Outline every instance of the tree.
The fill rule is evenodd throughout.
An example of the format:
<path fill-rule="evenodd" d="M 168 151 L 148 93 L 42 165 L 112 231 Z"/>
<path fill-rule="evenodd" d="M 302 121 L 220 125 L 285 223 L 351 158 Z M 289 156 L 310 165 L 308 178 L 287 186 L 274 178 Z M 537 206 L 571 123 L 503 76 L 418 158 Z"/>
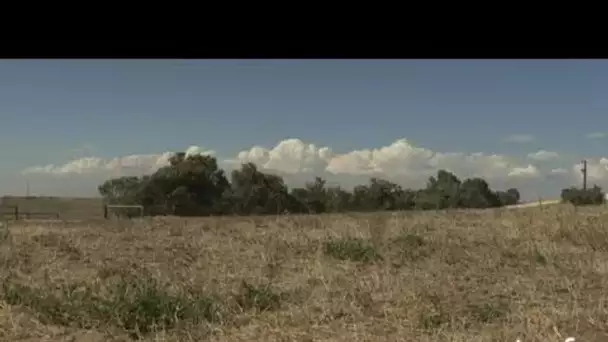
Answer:
<path fill-rule="evenodd" d="M 520 195 L 518 190 L 513 188 L 511 188 L 506 191 L 497 191 L 496 194 L 498 197 L 501 204 L 502 205 L 513 205 L 518 203 L 520 198 Z"/>
<path fill-rule="evenodd" d="M 397 210 L 410 210 L 415 208 L 416 204 L 416 198 L 417 192 L 411 189 L 403 189 L 400 193 L 396 194 L 396 206 Z"/>
<path fill-rule="evenodd" d="M 515 202 L 511 204 L 515 204 L 519 203 L 520 199 L 520 195 L 519 191 L 515 188 L 510 188 L 507 190 L 507 194 L 509 194 L 510 198 L 512 198 L 514 201 Z"/>
<path fill-rule="evenodd" d="M 324 178 L 316 177 L 302 187 L 289 189 L 280 176 L 260 171 L 254 163 L 246 163 L 231 172 L 229 181 L 213 156 L 189 155 L 180 152 L 171 156 L 166 166 L 160 168 L 152 174 L 141 177 L 122 177 L 106 181 L 97 188 L 107 204 L 142 204 L 147 215 L 168 214 L 182 216 L 199 216 L 229 214 L 248 215 L 252 214 L 315 213 L 356 211 L 407 210 L 413 209 L 484 208 L 513 204 L 519 201 L 519 191 L 513 188 L 503 191 L 493 191 L 484 179 L 474 178 L 463 181 L 447 170 L 441 170 L 429 178 L 425 188 L 416 190 L 403 188 L 394 182 L 376 177 L 370 178 L 368 183 L 356 186 L 351 191 L 338 187 L 327 187 Z M 579 190 L 564 190 L 562 197 L 579 197 L 578 203 L 603 200 L 601 189 L 595 187 L 583 196 Z"/>
<path fill-rule="evenodd" d="M 98 191 L 102 196 L 107 204 L 117 204 L 132 205 L 141 203 L 141 198 L 143 185 L 141 181 L 138 177 L 122 177 L 118 178 L 107 180 L 98 187 Z"/>
<path fill-rule="evenodd" d="M 315 177 L 314 182 L 307 182 L 304 188 L 295 188 L 291 190 L 290 195 L 297 203 L 296 207 L 292 207 L 290 211 L 292 212 L 321 213 L 327 212 L 330 199 L 329 196 L 328 191 L 325 187 L 326 181 L 320 177 Z"/>
<path fill-rule="evenodd" d="M 350 210 L 349 203 L 351 202 L 352 194 L 338 186 L 327 188 L 326 193 L 326 212 L 344 212 Z"/>
<path fill-rule="evenodd" d="M 155 208 L 155 212 L 167 213 L 184 216 L 219 214 L 217 206 L 225 190 L 230 185 L 224 175 L 224 171 L 218 167 L 216 159 L 210 156 L 192 155 L 186 157 L 184 153 L 177 153 L 169 159 L 169 165 L 159 169 L 152 175 L 140 178 L 134 177 L 125 177 L 107 181 L 99 189 L 102 196 L 108 201 L 116 201 L 129 204 L 141 204 L 145 206 Z"/>
<path fill-rule="evenodd" d="M 605 195 L 600 186 L 594 185 L 593 187 L 585 190 L 574 187 L 562 189 L 561 196 L 562 201 L 570 203 L 574 205 L 595 205 L 604 204 L 606 200 Z"/>
<path fill-rule="evenodd" d="M 351 195 L 349 206 L 353 211 L 360 211 L 365 212 L 373 210 L 374 208 L 369 197 L 369 187 L 366 185 L 358 185 L 354 187 L 352 197 Z"/>
<path fill-rule="evenodd" d="M 484 180 L 480 178 L 473 178 L 471 179 L 466 179 L 460 187 L 460 206 L 466 208 L 488 208 L 501 206 L 501 202 L 497 194 L 490 189 L 488 183 Z"/>
<path fill-rule="evenodd" d="M 368 190 L 369 202 L 372 210 L 397 210 L 397 200 L 402 195 L 403 191 L 399 185 L 383 179 L 375 178 L 371 178 Z"/>
<path fill-rule="evenodd" d="M 241 170 L 233 170 L 231 176 L 232 184 L 231 188 L 232 192 L 232 201 L 235 205 L 234 212 L 238 214 L 246 215 L 251 214 L 278 214 L 287 211 L 294 206 L 294 199 L 289 195 L 287 187 L 284 183 L 282 178 L 276 175 L 268 174 L 259 171 L 253 163 L 242 164 Z"/>
<path fill-rule="evenodd" d="M 435 203 L 436 209 L 455 208 L 459 206 L 459 199 L 461 182 L 453 173 L 443 170 L 439 170 L 437 174 L 437 178 L 433 177 L 430 177 L 427 183 L 427 192 L 426 201 L 430 200 Z M 427 203 L 429 206 L 431 203 Z"/>

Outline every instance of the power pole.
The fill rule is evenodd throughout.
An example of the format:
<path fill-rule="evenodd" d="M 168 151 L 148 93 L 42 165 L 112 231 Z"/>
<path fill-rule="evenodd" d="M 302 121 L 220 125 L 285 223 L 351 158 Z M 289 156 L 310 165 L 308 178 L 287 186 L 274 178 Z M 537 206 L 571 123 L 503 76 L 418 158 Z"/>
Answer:
<path fill-rule="evenodd" d="M 582 167 L 581 171 L 583 175 L 583 190 L 586 190 L 587 188 L 587 162 L 588 161 L 584 160 L 581 162 L 583 163 L 583 167 Z"/>

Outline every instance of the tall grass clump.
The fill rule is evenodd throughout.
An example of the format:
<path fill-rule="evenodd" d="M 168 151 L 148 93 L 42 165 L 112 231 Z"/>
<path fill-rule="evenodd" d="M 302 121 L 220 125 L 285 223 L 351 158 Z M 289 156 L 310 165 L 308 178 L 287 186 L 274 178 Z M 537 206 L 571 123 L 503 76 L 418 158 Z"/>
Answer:
<path fill-rule="evenodd" d="M 373 245 L 359 238 L 345 238 L 325 242 L 324 247 L 324 253 L 327 255 L 340 260 L 350 260 L 350 261 L 367 263 L 382 260 L 383 258 Z"/>
<path fill-rule="evenodd" d="M 222 319 L 220 303 L 214 298 L 200 294 L 189 296 L 182 294 L 172 294 L 155 279 L 141 275 L 123 278 L 107 286 L 103 292 L 95 291 L 94 286 L 86 283 L 63 284 L 56 290 L 12 282 L 8 279 L 4 280 L 2 297 L 8 304 L 24 306 L 33 311 L 40 321 L 44 323 L 88 329 L 96 328 L 104 324 L 120 328 L 133 337 L 139 337 L 155 331 L 162 331 L 174 328 L 181 322 L 185 321 L 195 324 L 202 322 L 217 322 Z"/>

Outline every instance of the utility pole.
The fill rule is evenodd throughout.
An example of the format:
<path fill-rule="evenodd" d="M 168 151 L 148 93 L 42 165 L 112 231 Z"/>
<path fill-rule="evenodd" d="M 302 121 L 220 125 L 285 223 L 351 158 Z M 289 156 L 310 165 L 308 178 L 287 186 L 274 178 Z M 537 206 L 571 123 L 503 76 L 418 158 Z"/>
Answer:
<path fill-rule="evenodd" d="M 587 162 L 588 161 L 584 160 L 581 162 L 583 163 L 583 167 L 582 167 L 581 171 L 583 175 L 583 190 L 586 190 L 587 188 Z"/>

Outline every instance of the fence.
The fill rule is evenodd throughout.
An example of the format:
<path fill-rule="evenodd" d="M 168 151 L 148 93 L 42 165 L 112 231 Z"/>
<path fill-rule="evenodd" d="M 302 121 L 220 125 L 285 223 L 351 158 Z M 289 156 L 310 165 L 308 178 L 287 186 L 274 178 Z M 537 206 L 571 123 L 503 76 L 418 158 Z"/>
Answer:
<path fill-rule="evenodd" d="M 61 216 L 60 212 L 52 211 L 54 212 L 44 212 L 22 211 L 20 210 L 19 206 L 11 206 L 9 207 L 4 207 L 0 213 L 0 214 L 3 219 L 10 218 L 15 220 L 26 219 L 47 219 L 51 218 L 60 220 Z"/>
<path fill-rule="evenodd" d="M 120 205 L 116 204 L 112 205 L 105 204 L 103 207 L 103 215 L 105 219 L 110 219 L 110 212 L 113 211 L 113 216 L 118 217 L 138 217 L 136 216 L 143 217 L 144 215 L 144 207 L 141 205 Z M 134 214 L 132 209 L 136 209 L 137 214 Z M 118 211 L 111 210 L 113 209 L 118 209 Z M 122 209 L 122 213 L 121 210 L 119 210 Z"/>
<path fill-rule="evenodd" d="M 32 210 L 29 208 L 17 205 L 0 206 L 0 219 L 11 219 L 15 220 L 28 219 L 66 219 L 75 218 L 73 214 L 74 209 L 64 213 L 61 211 L 42 211 Z M 144 207 L 140 205 L 108 205 L 104 204 L 101 208 L 98 207 L 97 212 L 94 214 L 90 207 L 81 218 L 92 218 L 97 217 L 101 214 L 104 219 L 108 219 L 118 217 L 142 217 L 144 214 Z"/>

